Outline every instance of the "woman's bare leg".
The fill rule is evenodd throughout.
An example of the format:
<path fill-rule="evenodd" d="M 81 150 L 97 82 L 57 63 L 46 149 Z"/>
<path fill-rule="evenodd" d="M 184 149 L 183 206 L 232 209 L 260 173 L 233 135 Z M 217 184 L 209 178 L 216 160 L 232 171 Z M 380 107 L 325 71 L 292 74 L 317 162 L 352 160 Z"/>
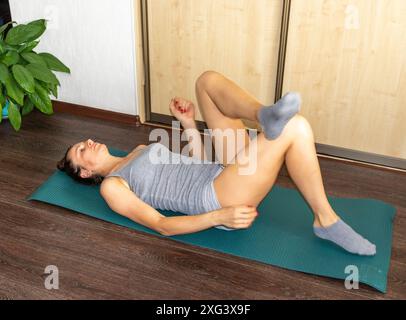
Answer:
<path fill-rule="evenodd" d="M 206 71 L 196 80 L 196 95 L 200 111 L 209 129 L 213 130 L 212 137 L 213 142 L 217 159 L 223 164 L 226 165 L 233 160 L 237 153 L 248 145 L 250 140 L 244 124 L 241 119 L 256 121 L 256 112 L 263 106 L 260 102 L 229 79 L 218 73 L 213 71 Z M 237 139 L 238 133 L 243 135 L 244 139 Z"/>
<path fill-rule="evenodd" d="M 314 232 L 320 238 L 334 242 L 350 252 L 362 255 L 375 255 L 376 247 L 357 233 L 349 226 L 339 218 L 331 207 L 325 193 L 315 149 L 313 133 L 310 125 L 306 119 L 296 113 L 294 105 L 278 104 L 267 108 L 268 111 L 278 110 L 276 116 L 285 115 L 284 122 L 274 134 L 274 121 L 265 122 L 268 132 L 268 140 L 262 132 L 253 141 L 249 142 L 237 153 L 233 162 L 229 164 L 214 181 L 214 187 L 221 206 L 244 204 L 258 205 L 270 190 L 284 161 L 293 180 L 312 209 L 314 216 Z M 203 90 L 204 94 L 219 108 L 226 118 L 239 117 L 255 120 L 258 109 L 262 107 L 258 102 L 225 78 L 209 72 L 211 80 L 216 79 L 217 81 L 208 86 L 210 90 Z M 250 112 L 250 102 L 253 107 Z M 232 101 L 231 105 L 226 101 Z"/>
<path fill-rule="evenodd" d="M 325 227 L 337 222 L 338 218 L 331 206 L 326 195 L 323 183 L 319 164 L 316 152 L 314 137 L 310 124 L 306 121 L 302 121 L 303 130 L 297 138 L 293 142 L 286 154 L 285 158 L 285 162 L 290 176 L 310 206 L 315 216 L 315 220 L 314 225 L 318 227 L 322 226 Z"/>
<path fill-rule="evenodd" d="M 296 115 L 289 121 L 281 135 L 276 140 L 267 140 L 262 132 L 251 143 L 257 143 L 257 151 L 255 155 L 249 145 L 238 153 L 234 163 L 228 165 L 214 181 L 214 187 L 221 206 L 241 205 L 245 204 L 257 206 L 270 191 L 276 179 L 283 162 L 287 159 L 288 170 L 297 186 L 312 209 L 315 217 L 314 226 L 326 226 L 330 225 L 339 219 L 331 207 L 324 191 L 315 151 L 312 130 L 306 119 L 300 115 Z M 249 166 L 255 169 L 252 174 L 241 174 L 241 170 Z"/>
<path fill-rule="evenodd" d="M 253 121 L 258 121 L 257 116 L 257 112 L 263 105 L 254 97 L 232 81 L 221 74 L 214 71 L 206 71 L 196 80 L 196 88 L 198 100 L 206 95 L 211 99 L 221 113 L 229 118 L 236 119 L 245 119 Z M 211 119 L 206 119 L 210 122 Z"/>
<path fill-rule="evenodd" d="M 312 129 L 306 120 L 300 116 L 296 116 L 294 123 L 289 125 L 297 132 L 282 134 L 283 139 L 270 141 L 260 134 L 257 141 L 261 144 L 258 151 L 258 164 L 265 167 L 259 169 L 254 178 L 248 178 L 253 184 L 252 188 L 245 184 L 245 176 L 240 177 L 244 182 L 239 185 L 243 189 L 235 193 L 230 190 L 235 183 L 232 178 L 229 183 L 224 183 L 225 196 L 220 196 L 225 205 L 238 204 L 249 204 L 256 205 L 264 198 L 271 188 L 284 161 L 285 161 L 291 177 L 308 202 L 315 214 L 315 226 L 328 225 L 336 221 L 337 217 L 330 205 L 325 193 L 315 148 Z M 233 82 L 217 72 L 210 71 L 202 74 L 196 82 L 196 94 L 202 114 L 209 128 L 214 129 L 219 128 L 223 129 L 232 128 L 235 132 L 239 129 L 246 129 L 240 118 L 256 121 L 256 114 L 263 105 L 256 99 Z M 238 146 L 233 151 L 236 155 L 244 149 L 245 153 L 249 152 L 249 139 L 243 144 Z M 227 143 L 223 140 L 216 143 L 216 153 L 221 152 L 221 143 L 224 147 L 223 157 L 227 152 L 226 147 Z M 234 173 L 239 170 L 235 166 L 227 170 Z M 239 161 L 246 162 L 246 157 L 242 154 Z M 224 158 L 223 164 L 230 163 Z M 220 187 L 219 182 L 215 182 L 216 187 Z M 252 193 L 247 196 L 247 188 Z M 213 140 L 221 138 L 214 136 Z"/>

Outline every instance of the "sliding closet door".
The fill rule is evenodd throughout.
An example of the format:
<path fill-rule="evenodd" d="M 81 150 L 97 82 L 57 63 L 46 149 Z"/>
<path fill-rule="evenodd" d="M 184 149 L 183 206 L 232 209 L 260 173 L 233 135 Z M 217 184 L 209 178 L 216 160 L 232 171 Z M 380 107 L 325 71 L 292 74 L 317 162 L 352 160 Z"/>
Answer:
<path fill-rule="evenodd" d="M 299 91 L 303 98 L 302 114 L 309 119 L 314 129 L 317 142 L 324 144 L 388 156 L 406 159 L 406 1 L 402 0 L 292 0 L 283 91 Z"/>
<path fill-rule="evenodd" d="M 147 7 L 151 105 L 152 120 L 159 118 L 164 119 L 161 115 L 169 115 L 168 106 L 170 99 L 174 96 L 180 96 L 190 99 L 196 103 L 194 87 L 196 78 L 205 70 L 216 70 L 231 78 L 240 85 L 265 103 L 272 103 L 274 98 L 278 56 L 282 5 L 283 0 L 147 0 Z M 203 120 L 199 112 L 197 120 Z"/>

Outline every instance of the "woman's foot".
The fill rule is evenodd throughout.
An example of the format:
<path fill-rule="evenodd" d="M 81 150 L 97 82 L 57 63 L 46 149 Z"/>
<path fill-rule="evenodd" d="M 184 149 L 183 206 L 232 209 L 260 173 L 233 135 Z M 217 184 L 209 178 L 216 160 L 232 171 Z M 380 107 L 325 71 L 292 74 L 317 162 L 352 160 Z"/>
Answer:
<path fill-rule="evenodd" d="M 320 219 L 316 219 L 313 228 L 315 235 L 322 239 L 326 240 L 331 241 L 340 246 L 349 252 L 355 254 L 364 255 L 368 255 L 368 256 L 376 254 L 376 246 L 360 235 L 356 232 L 347 224 L 337 216 L 334 218 L 334 216 L 331 216 L 322 222 L 321 223 Z M 335 218 L 336 220 L 334 223 Z"/>
<path fill-rule="evenodd" d="M 273 140 L 277 138 L 282 132 L 284 128 L 287 123 L 293 116 L 299 112 L 301 103 L 301 99 L 299 93 L 289 92 L 279 100 L 275 104 L 271 106 L 265 106 L 258 110 L 257 114 L 257 118 L 263 130 L 265 137 L 269 140 Z"/>

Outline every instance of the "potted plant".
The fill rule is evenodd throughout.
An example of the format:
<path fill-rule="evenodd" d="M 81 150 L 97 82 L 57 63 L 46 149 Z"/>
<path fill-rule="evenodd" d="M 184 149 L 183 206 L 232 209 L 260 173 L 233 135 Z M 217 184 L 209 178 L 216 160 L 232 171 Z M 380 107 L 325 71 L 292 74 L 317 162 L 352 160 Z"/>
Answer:
<path fill-rule="evenodd" d="M 70 73 L 70 69 L 66 66 L 57 58 L 51 54 L 46 52 L 38 53 L 33 50 L 39 43 L 38 38 L 43 34 L 46 28 L 46 19 L 39 19 L 26 24 L 19 24 L 8 30 L 6 37 L 4 34 L 9 24 L 12 24 L 16 22 L 10 22 L 0 27 L 0 123 L 3 117 L 8 118 L 11 124 L 17 132 L 21 126 L 22 117 L 30 113 L 35 107 L 41 112 L 48 115 L 53 114 L 53 109 L 50 94 L 57 98 L 57 90 L 60 83 L 52 70 L 61 72 Z"/>

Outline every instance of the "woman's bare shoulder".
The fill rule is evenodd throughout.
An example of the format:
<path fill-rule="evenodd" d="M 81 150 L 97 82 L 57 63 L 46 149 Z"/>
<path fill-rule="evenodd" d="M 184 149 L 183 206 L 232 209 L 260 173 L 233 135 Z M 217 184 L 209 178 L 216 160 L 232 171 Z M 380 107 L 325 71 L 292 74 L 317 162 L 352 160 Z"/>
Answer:
<path fill-rule="evenodd" d="M 103 180 L 100 187 L 101 193 L 103 189 L 106 189 L 111 186 L 120 186 L 118 187 L 124 186 L 129 189 L 130 189 L 130 187 L 126 181 L 122 178 L 117 176 L 110 176 L 112 177 L 108 177 Z"/>

